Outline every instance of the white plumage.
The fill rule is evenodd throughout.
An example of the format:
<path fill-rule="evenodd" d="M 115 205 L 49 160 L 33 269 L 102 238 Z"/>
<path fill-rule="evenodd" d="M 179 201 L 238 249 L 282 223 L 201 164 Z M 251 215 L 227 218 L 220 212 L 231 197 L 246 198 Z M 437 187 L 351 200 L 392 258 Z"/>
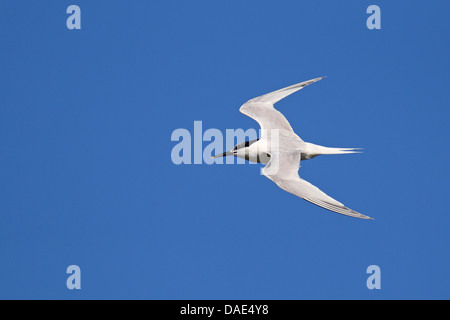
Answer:
<path fill-rule="evenodd" d="M 330 148 L 305 142 L 296 134 L 283 114 L 274 108 L 275 103 L 306 86 L 325 78 L 320 77 L 278 90 L 252 99 L 240 107 L 239 111 L 257 121 L 261 127 L 261 134 L 260 139 L 238 145 L 231 150 L 215 157 L 231 155 L 253 161 L 267 163 L 266 167 L 261 171 L 264 175 L 274 182 L 282 189 L 321 207 L 348 216 L 365 219 L 373 219 L 346 207 L 341 203 L 332 198 L 310 183 L 300 178 L 298 172 L 301 160 L 307 160 L 323 154 L 345 154 L 358 152 L 356 148 Z"/>

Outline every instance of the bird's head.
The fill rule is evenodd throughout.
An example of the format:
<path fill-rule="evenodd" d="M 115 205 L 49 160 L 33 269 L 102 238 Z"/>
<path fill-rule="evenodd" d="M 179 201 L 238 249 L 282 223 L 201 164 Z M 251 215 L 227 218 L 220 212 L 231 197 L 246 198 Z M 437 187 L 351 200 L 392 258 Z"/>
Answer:
<path fill-rule="evenodd" d="M 254 140 L 248 141 L 235 145 L 234 148 L 229 151 L 213 156 L 212 158 L 215 158 L 229 156 L 243 156 L 244 152 L 245 154 L 245 149 L 249 147 L 252 144 L 259 140 L 260 139 L 256 139 Z"/>
<path fill-rule="evenodd" d="M 236 145 L 232 150 L 219 154 L 216 155 L 211 157 L 212 158 L 216 158 L 230 156 L 236 156 L 237 150 L 238 150 Z"/>

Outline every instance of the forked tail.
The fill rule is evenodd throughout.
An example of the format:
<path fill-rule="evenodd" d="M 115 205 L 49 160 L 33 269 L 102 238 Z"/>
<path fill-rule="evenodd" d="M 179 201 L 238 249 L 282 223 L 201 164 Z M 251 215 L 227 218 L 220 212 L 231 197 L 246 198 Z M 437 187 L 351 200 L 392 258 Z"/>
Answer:
<path fill-rule="evenodd" d="M 319 151 L 321 152 L 318 154 L 345 154 L 358 153 L 362 153 L 362 148 L 335 148 L 325 147 L 321 147 Z"/>
<path fill-rule="evenodd" d="M 338 148 L 326 147 L 310 143 L 306 143 L 305 153 L 309 155 L 311 158 L 316 156 L 319 155 L 324 155 L 329 154 L 327 155 L 338 154 L 345 154 L 358 153 L 362 153 L 362 148 Z"/>

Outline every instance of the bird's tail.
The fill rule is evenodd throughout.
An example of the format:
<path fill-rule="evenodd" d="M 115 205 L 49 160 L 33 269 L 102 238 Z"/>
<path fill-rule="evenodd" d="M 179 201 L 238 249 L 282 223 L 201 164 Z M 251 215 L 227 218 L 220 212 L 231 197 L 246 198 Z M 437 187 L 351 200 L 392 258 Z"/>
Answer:
<path fill-rule="evenodd" d="M 313 157 L 319 155 L 323 155 L 342 154 L 361 153 L 363 149 L 359 148 L 339 148 L 327 147 L 314 144 L 305 142 L 307 143 L 304 144 L 306 144 L 305 153 L 308 154 Z"/>
<path fill-rule="evenodd" d="M 362 148 L 336 148 L 324 147 L 320 146 L 317 151 L 319 155 L 320 154 L 345 154 L 358 153 L 362 153 Z"/>

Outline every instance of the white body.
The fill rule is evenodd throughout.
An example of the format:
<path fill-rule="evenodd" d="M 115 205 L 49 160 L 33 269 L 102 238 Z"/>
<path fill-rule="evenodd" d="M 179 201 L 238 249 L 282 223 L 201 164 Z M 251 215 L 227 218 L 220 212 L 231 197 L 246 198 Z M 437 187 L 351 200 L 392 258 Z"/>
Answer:
<path fill-rule="evenodd" d="M 236 150 L 234 155 L 241 158 L 254 162 L 267 163 L 270 161 L 270 156 L 271 152 L 270 143 L 266 139 L 262 140 L 262 139 L 247 147 Z M 300 141 L 299 146 L 299 151 L 301 154 L 301 160 L 308 160 L 313 158 L 319 155 L 329 154 L 339 154 L 358 153 L 357 148 L 334 148 L 326 147 L 307 142 Z"/>

